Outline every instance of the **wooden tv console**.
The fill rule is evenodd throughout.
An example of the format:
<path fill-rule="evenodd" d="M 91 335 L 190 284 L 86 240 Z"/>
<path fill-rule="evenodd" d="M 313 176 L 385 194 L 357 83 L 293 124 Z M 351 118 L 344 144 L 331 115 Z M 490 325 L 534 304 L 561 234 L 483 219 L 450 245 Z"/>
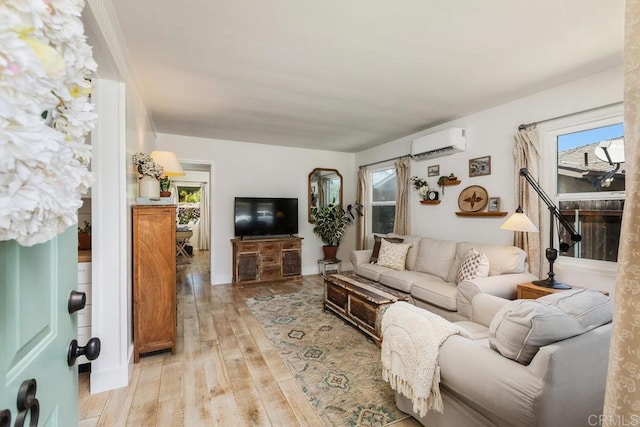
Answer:
<path fill-rule="evenodd" d="M 231 240 L 233 248 L 233 283 L 257 283 L 288 280 L 296 280 L 301 279 L 301 247 L 302 237 L 275 237 L 273 238 L 261 238 L 243 239 L 235 238 Z"/>

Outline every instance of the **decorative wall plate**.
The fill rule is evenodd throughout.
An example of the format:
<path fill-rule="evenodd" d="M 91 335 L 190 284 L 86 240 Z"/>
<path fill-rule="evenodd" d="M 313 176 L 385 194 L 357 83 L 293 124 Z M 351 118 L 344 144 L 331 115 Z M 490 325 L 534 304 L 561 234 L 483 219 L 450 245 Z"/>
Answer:
<path fill-rule="evenodd" d="M 472 185 L 462 190 L 458 198 L 458 205 L 461 211 L 466 212 L 478 212 L 485 208 L 488 202 L 488 193 L 484 187 L 476 185 Z"/>

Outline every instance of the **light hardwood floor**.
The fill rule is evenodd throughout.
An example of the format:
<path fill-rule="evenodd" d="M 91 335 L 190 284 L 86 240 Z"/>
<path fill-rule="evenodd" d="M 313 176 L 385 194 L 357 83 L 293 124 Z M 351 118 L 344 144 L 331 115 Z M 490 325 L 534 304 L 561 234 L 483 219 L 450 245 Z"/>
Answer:
<path fill-rule="evenodd" d="M 178 344 L 175 356 L 168 352 L 143 357 L 134 367 L 132 378 L 128 387 L 94 395 L 89 394 L 89 374 L 81 374 L 79 385 L 79 418 L 81 427 L 98 426 L 188 426 L 319 426 L 323 425 L 299 386 L 244 302 L 245 298 L 293 292 L 309 287 L 323 286 L 320 276 L 305 276 L 301 282 L 287 282 L 262 285 L 231 285 L 209 286 L 209 252 L 197 252 L 189 264 L 179 265 L 177 279 L 178 303 Z M 397 427 L 420 425 L 410 418 L 393 424 Z"/>

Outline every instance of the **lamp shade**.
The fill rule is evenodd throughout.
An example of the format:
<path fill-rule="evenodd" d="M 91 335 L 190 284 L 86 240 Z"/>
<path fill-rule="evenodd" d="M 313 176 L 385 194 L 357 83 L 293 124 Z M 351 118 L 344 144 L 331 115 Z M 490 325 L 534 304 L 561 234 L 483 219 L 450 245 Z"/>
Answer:
<path fill-rule="evenodd" d="M 184 176 L 185 174 L 182 167 L 175 154 L 176 153 L 165 151 L 151 151 L 151 156 L 155 162 L 163 167 L 164 171 L 164 175 L 168 177 L 175 176 Z"/>
<path fill-rule="evenodd" d="M 505 230 L 525 232 L 538 232 L 537 228 L 531 221 L 527 216 L 519 207 L 519 212 L 517 211 L 512 215 L 502 224 L 500 228 Z"/>

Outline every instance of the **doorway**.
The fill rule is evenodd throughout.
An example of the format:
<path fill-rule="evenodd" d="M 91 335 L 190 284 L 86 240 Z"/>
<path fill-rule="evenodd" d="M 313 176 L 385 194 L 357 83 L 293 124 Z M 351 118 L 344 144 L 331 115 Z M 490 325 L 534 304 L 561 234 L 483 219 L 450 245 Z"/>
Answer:
<path fill-rule="evenodd" d="M 177 205 L 176 226 L 178 231 L 177 252 L 177 265 L 195 262 L 207 267 L 211 273 L 211 246 L 211 163 L 185 161 L 181 163 L 186 175 L 172 178 L 172 189 L 174 200 Z"/>

